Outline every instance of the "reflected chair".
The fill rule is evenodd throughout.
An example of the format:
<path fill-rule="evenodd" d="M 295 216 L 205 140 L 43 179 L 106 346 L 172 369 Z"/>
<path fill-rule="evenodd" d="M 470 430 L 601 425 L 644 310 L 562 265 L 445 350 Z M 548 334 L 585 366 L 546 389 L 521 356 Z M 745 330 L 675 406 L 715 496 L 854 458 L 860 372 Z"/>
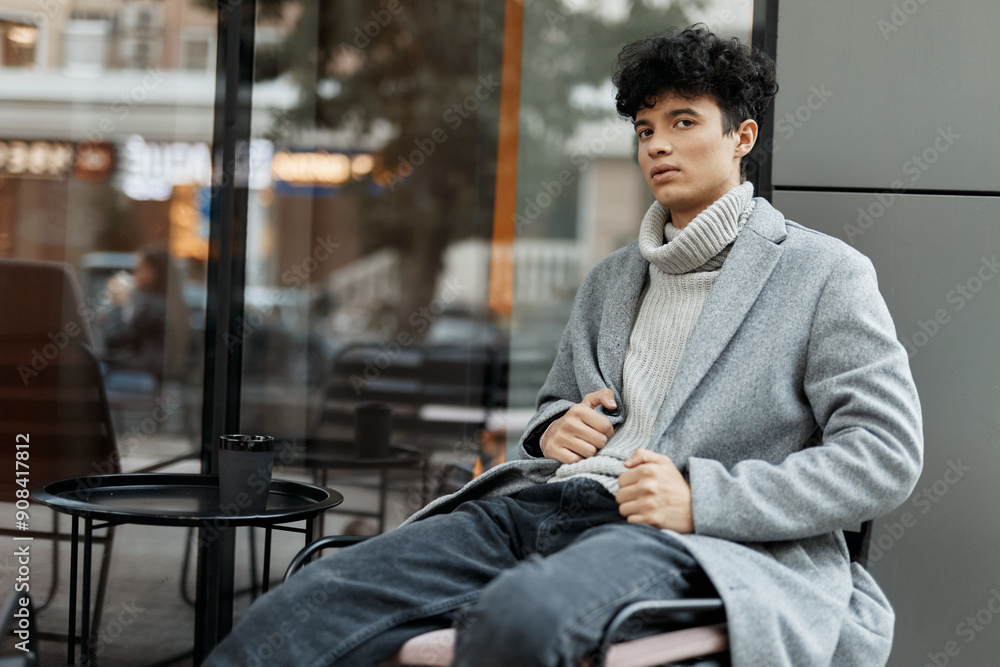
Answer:
<path fill-rule="evenodd" d="M 659 665 L 729 665 L 729 645 L 724 605 L 720 598 L 707 599 L 688 599 L 640 602 L 626 606 L 613 619 L 597 652 L 604 655 L 606 667 L 653 667 Z M 454 655 L 455 629 L 442 629 L 419 635 L 407 641 L 388 664 L 421 667 L 449 667 Z M 348 547 L 369 538 L 352 536 L 328 536 L 315 541 L 300 551 L 290 564 L 284 576 L 285 581 L 324 549 Z M 844 531 L 851 560 L 866 567 L 872 522 L 867 520 L 857 531 Z M 585 660 L 580 667 L 589 667 L 591 661 Z"/>
<path fill-rule="evenodd" d="M 93 353 L 91 332 L 80 287 L 70 266 L 59 262 L 0 259 L 0 405 L 0 437 L 6 443 L 24 442 L 27 435 L 27 485 L 30 490 L 61 479 L 120 472 L 120 460 L 99 362 Z M 20 530 L 13 526 L 0 528 L 0 534 L 53 539 L 52 580 L 45 599 L 35 608 L 39 612 L 50 604 L 58 586 L 59 562 L 59 541 L 72 539 L 70 531 L 60 532 L 58 513 L 53 513 L 51 530 Z M 114 529 L 109 527 L 106 534 L 94 540 L 104 545 L 96 596 L 92 639 L 98 633 L 110 563 Z M 13 474 L 0 477 L 0 500 L 14 504 L 23 488 Z M 42 638 L 58 636 L 43 632 Z"/>

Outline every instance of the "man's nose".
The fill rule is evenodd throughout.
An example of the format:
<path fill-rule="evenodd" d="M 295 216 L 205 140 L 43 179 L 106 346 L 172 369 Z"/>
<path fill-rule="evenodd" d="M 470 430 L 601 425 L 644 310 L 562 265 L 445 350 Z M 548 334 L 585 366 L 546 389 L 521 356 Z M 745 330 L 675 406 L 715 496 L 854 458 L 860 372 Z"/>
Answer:
<path fill-rule="evenodd" d="M 650 155 L 668 154 L 672 153 L 672 145 L 663 136 L 653 136 L 647 146 L 648 151 Z"/>

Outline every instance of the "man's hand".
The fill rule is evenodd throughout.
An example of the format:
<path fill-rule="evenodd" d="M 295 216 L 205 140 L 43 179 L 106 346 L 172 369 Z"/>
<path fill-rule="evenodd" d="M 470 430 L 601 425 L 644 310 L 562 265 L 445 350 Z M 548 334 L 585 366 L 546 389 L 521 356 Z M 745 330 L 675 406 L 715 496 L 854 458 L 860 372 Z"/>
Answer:
<path fill-rule="evenodd" d="M 606 417 L 596 412 L 595 408 L 602 404 L 607 408 L 612 409 L 616 407 L 613 392 L 609 387 L 586 395 L 580 403 L 574 405 L 560 418 L 553 422 L 540 441 L 539 446 L 545 457 L 564 463 L 574 463 L 595 455 L 607 442 L 614 433 L 613 425 Z"/>
<path fill-rule="evenodd" d="M 659 528 L 668 528 L 680 533 L 693 533 L 694 529 L 691 488 L 669 456 L 639 448 L 625 463 L 627 470 L 619 476 L 619 490 L 616 496 L 620 512 L 629 522 L 646 524 Z"/>

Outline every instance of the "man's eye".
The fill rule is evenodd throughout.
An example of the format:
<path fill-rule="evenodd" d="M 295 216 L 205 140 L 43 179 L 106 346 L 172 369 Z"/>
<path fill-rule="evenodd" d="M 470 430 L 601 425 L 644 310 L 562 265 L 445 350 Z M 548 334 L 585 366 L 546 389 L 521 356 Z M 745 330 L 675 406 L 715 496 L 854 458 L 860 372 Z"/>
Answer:
<path fill-rule="evenodd" d="M 638 131 L 637 136 L 641 139 L 648 138 L 652 133 L 651 129 L 646 128 Z"/>
<path fill-rule="evenodd" d="M 688 125 L 683 125 L 683 127 L 689 127 L 693 125 L 693 121 L 688 119 L 683 119 L 678 121 L 678 124 L 685 123 L 690 124 Z"/>

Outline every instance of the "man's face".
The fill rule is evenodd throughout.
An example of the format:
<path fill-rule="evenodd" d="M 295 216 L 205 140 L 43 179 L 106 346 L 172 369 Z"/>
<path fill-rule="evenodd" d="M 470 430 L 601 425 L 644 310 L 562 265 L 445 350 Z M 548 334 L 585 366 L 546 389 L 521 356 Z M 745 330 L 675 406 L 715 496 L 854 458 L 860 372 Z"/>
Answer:
<path fill-rule="evenodd" d="M 673 225 L 681 228 L 730 189 L 740 184 L 740 158 L 750 151 L 756 136 L 757 126 L 753 120 L 746 120 L 732 133 L 724 136 L 721 109 L 712 97 L 706 96 L 689 99 L 673 94 L 667 94 L 658 99 L 655 106 L 641 110 L 636 114 L 635 129 L 638 139 L 638 161 L 655 199 L 670 210 Z"/>

